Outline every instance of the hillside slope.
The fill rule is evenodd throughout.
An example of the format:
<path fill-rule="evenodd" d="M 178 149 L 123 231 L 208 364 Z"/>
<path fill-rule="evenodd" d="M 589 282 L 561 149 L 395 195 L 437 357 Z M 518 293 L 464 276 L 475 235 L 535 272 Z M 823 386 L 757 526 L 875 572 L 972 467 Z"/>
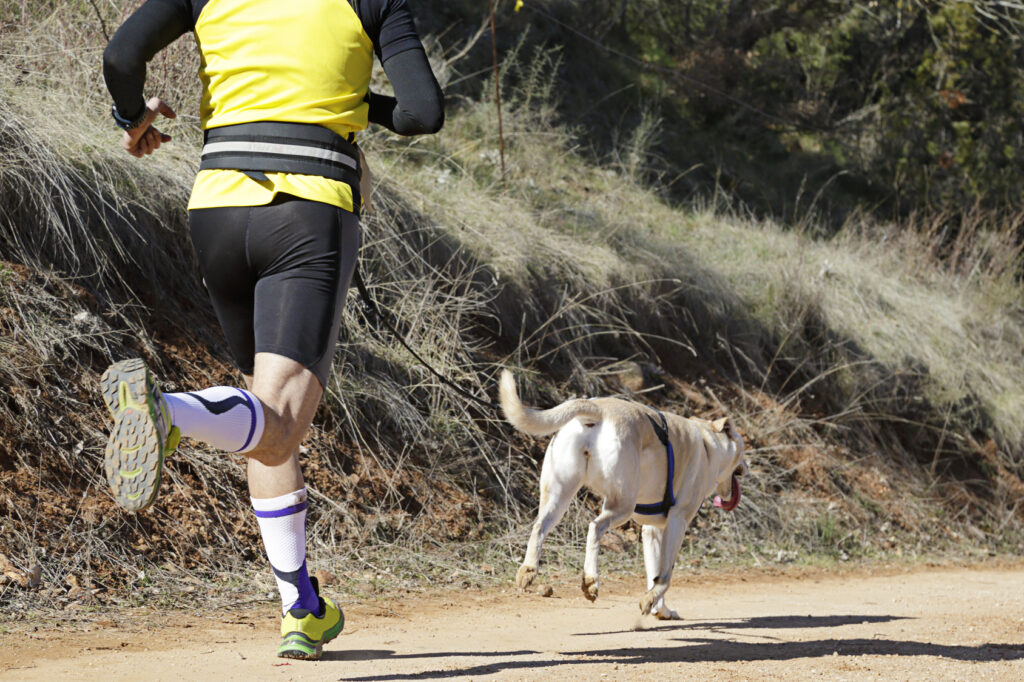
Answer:
<path fill-rule="evenodd" d="M 856 222 L 828 242 L 805 236 L 815 231 L 751 219 L 724 194 L 701 206 L 673 205 L 627 163 L 595 164 L 575 154 L 573 134 L 551 123 L 546 94 L 520 78 L 505 102 L 506 176 L 500 177 L 493 106 L 485 101 L 463 101 L 434 139 L 402 141 L 374 132 L 363 138 L 376 178 L 375 213 L 366 219 L 361 268 L 374 297 L 390 314 L 409 343 L 443 373 L 483 398 L 491 398 L 502 366 L 515 369 L 526 401 L 546 407 L 574 394 L 620 394 L 679 413 L 733 417 L 747 440 L 752 471 L 736 514 L 701 512 L 684 552 L 694 562 L 927 557 L 1021 550 L 1024 307 L 1016 253 L 980 234 L 965 239 L 957 269 L 939 260 L 927 233 Z M 228 588 L 268 582 L 239 460 L 187 446 L 169 461 L 159 503 L 137 517 L 114 508 L 100 474 L 106 420 L 96 390 L 99 374 L 113 359 L 145 357 L 170 389 L 237 381 L 194 267 L 183 211 L 199 151 L 188 115 L 171 130 L 177 140 L 143 162 L 118 152 L 113 131 L 91 115 L 101 104 L 56 121 L 45 115 L 66 93 L 37 86 L 6 67 L 0 72 L 0 544 L 10 570 L 0 601 L 28 600 L 27 577 L 39 565 L 43 587 L 33 603 L 160 599 L 196 591 L 197 580 L 219 576 Z M 313 563 L 358 581 L 365 573 L 405 580 L 477 580 L 479 573 L 504 575 L 520 556 L 534 507 L 543 442 L 531 442 L 436 380 L 350 300 L 327 394 L 303 456 L 314 504 L 309 519 Z M 553 538 L 551 560 L 579 564 L 577 546 L 596 502 L 584 495 Z M 636 562 L 637 533 L 626 527 L 606 542 L 613 561 Z M 643 392 L 631 394 L 623 377 L 642 373 Z M 542 72 L 551 66 L 542 55 L 518 68 Z"/>

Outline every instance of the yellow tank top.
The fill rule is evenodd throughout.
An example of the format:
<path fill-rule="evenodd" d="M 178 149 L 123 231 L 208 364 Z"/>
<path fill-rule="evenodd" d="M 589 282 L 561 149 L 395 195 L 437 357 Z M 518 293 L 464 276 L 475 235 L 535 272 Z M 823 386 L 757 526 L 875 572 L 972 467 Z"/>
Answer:
<path fill-rule="evenodd" d="M 319 124 L 345 137 L 367 127 L 368 106 L 364 99 L 368 91 L 373 59 L 373 44 L 348 0 L 209 0 L 196 21 L 195 34 L 200 53 L 199 74 L 203 88 L 200 112 L 202 129 L 260 121 L 277 121 Z M 257 181 L 237 170 L 206 170 L 198 172 L 187 208 L 265 205 L 280 191 L 353 211 L 351 188 L 346 183 L 310 175 L 266 173 L 268 181 Z"/>

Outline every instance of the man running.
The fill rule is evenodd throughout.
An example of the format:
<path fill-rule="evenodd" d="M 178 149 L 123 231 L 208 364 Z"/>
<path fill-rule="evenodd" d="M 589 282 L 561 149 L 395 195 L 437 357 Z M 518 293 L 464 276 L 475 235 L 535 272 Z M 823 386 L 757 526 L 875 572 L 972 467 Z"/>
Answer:
<path fill-rule="evenodd" d="M 118 361 L 102 375 L 102 393 L 114 422 L 105 453 L 105 474 L 119 504 L 135 512 L 149 507 L 156 497 L 164 458 L 174 451 L 181 437 L 194 438 L 214 448 L 246 455 L 249 490 L 265 548 L 282 597 L 281 657 L 316 660 L 343 626 L 343 614 L 308 575 L 305 559 L 306 490 L 296 453 L 321 399 L 360 242 L 359 154 L 354 134 L 374 121 L 403 136 L 436 132 L 443 124 L 443 97 L 403 0 L 147 0 L 114 35 L 104 53 L 104 74 L 125 151 L 139 158 L 152 153 L 171 138 L 152 126 L 159 114 L 173 119 L 174 111 L 158 98 L 142 98 L 147 61 L 186 31 L 194 31 L 201 58 L 199 74 L 203 87 L 200 116 L 205 139 L 201 163 L 188 206 L 191 236 L 211 301 L 248 390 L 220 385 L 192 392 L 163 394 L 141 359 Z M 372 94 L 368 89 L 375 52 L 393 86 L 395 97 Z"/>

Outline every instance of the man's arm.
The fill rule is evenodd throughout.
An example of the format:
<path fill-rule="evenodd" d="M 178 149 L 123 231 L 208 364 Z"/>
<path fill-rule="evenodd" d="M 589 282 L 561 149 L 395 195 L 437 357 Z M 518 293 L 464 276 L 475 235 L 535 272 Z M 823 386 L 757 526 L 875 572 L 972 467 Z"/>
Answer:
<path fill-rule="evenodd" d="M 128 18 L 111 39 L 104 52 L 104 78 L 119 114 L 129 121 L 137 118 L 144 108 L 143 89 L 146 73 L 146 64 L 158 52 L 191 28 L 191 14 L 186 0 L 149 0 Z"/>
<path fill-rule="evenodd" d="M 428 62 L 424 50 L 420 48 L 405 51 L 395 55 L 383 63 L 384 70 L 390 81 L 396 97 L 372 93 L 369 101 L 369 120 L 402 135 L 412 135 L 437 133 L 444 124 L 444 97 Z"/>
<path fill-rule="evenodd" d="M 402 135 L 413 135 L 438 132 L 444 123 L 444 97 L 427 59 L 406 0 L 358 0 L 358 13 L 375 47 L 375 51 L 394 90 L 395 97 L 371 93 L 369 99 L 369 120 Z"/>
<path fill-rule="evenodd" d="M 170 138 L 151 127 L 157 113 L 174 118 L 174 112 L 165 104 L 155 97 L 147 103 L 142 96 L 146 73 L 146 64 L 158 52 L 191 28 L 191 14 L 188 0 L 148 0 L 117 30 L 104 51 L 104 79 L 114 102 L 115 121 L 126 131 L 121 144 L 134 156 L 149 154 Z"/>

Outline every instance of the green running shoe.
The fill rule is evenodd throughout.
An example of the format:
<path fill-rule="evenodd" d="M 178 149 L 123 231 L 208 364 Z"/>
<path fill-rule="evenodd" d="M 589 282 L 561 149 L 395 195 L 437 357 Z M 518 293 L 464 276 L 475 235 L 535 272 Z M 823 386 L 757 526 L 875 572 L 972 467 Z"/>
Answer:
<path fill-rule="evenodd" d="M 292 609 L 283 616 L 281 630 L 283 641 L 277 651 L 277 657 L 306 660 L 317 660 L 321 658 L 323 645 L 337 637 L 343 629 L 344 615 L 340 608 L 331 599 L 320 596 L 318 583 L 315 578 L 311 578 L 312 585 L 320 599 L 320 609 L 323 614 L 319 619 L 306 609 Z"/>
<path fill-rule="evenodd" d="M 180 439 L 180 430 L 171 424 L 169 411 L 160 390 L 144 362 L 138 358 L 116 362 L 106 370 L 101 379 L 102 396 L 115 422 L 106 446 L 104 466 L 105 475 L 117 502 L 128 511 L 139 512 L 150 506 L 155 499 L 160 481 L 164 457 L 175 451 Z"/>

